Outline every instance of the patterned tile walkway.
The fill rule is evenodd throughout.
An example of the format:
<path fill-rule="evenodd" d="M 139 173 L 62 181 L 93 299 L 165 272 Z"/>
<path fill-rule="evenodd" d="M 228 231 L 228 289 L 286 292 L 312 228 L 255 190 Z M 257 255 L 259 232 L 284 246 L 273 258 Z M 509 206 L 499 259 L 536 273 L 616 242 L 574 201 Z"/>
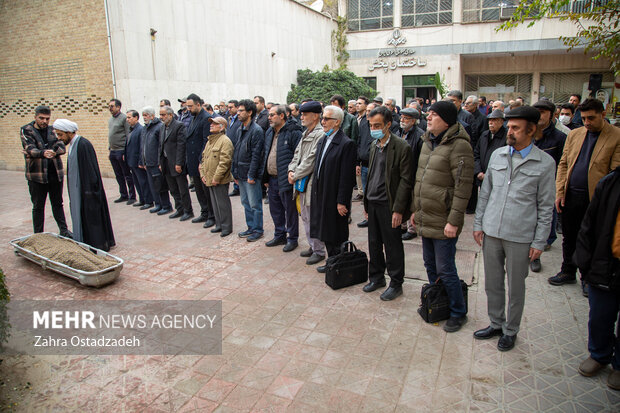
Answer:
<path fill-rule="evenodd" d="M 174 221 L 123 205 L 109 203 L 118 246 L 112 252 L 127 260 L 119 281 L 100 290 L 86 288 L 13 255 L 7 241 L 31 232 L 30 202 L 23 173 L 0 171 L 0 262 L 14 298 L 95 300 L 108 299 L 222 299 L 224 316 L 224 354 L 216 356 L 87 356 L 6 357 L 0 365 L 0 377 L 7 382 L 0 390 L 3 409 L 11 396 L 16 411 L 161 412 L 320 412 L 327 411 L 360 412 L 614 412 L 620 411 L 620 393 L 609 390 L 605 383 L 609 367 L 597 378 L 583 378 L 575 370 L 586 354 L 587 302 L 576 285 L 552 288 L 545 280 L 559 267 L 561 256 L 559 242 L 543 258 L 543 272 L 528 276 L 526 306 L 521 331 L 514 351 L 498 353 L 495 341 L 474 341 L 472 331 L 487 325 L 484 277 L 471 235 L 471 215 L 459 243 L 459 266 L 463 279 L 473 275 L 474 282 L 469 291 L 469 323 L 458 333 L 446 334 L 439 325 L 425 324 L 416 313 L 422 280 L 407 279 L 403 297 L 388 303 L 379 301 L 379 292 L 364 294 L 359 286 L 332 292 L 312 266 L 308 268 L 298 254 L 305 242 L 294 252 L 285 254 L 278 248 L 266 248 L 263 242 L 248 243 L 234 236 L 223 239 L 196 224 Z M 418 240 L 407 242 L 408 277 L 424 276 Z M 239 197 L 233 199 L 235 231 L 244 230 Z M 365 231 L 351 225 L 352 239 L 366 250 Z M 110 201 L 117 196 L 114 180 L 104 180 Z M 266 240 L 274 228 L 265 205 Z M 57 231 L 48 205 L 46 230 Z M 354 223 L 362 219 L 361 204 L 353 204 Z M 17 393 L 11 388 L 29 382 L 28 388 Z"/>

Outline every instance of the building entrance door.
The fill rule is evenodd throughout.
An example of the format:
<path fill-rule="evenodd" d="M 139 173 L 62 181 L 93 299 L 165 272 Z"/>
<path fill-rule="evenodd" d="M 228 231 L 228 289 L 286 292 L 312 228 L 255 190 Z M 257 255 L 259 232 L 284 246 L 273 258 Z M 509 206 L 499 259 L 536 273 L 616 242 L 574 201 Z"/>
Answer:
<path fill-rule="evenodd" d="M 437 91 L 434 85 L 434 75 L 412 75 L 407 76 L 403 76 L 403 108 L 411 98 L 420 97 L 424 99 L 434 99 L 437 95 Z"/>

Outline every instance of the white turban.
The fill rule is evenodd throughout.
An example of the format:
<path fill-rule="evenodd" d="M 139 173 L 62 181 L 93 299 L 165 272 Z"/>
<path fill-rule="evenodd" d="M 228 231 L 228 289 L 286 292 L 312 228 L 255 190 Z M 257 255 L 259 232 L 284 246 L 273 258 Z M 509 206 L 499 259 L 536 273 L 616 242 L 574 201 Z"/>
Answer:
<path fill-rule="evenodd" d="M 78 129 L 78 125 L 75 123 L 69 120 L 65 119 L 58 119 L 54 121 L 53 126 L 54 129 L 59 130 L 65 132 L 76 132 Z"/>

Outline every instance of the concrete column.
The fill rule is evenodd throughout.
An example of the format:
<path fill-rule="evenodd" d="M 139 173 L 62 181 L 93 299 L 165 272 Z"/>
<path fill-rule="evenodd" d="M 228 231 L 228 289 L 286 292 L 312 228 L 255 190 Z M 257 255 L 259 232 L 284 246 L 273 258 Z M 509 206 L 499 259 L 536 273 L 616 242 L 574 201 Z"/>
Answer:
<path fill-rule="evenodd" d="M 540 71 L 535 71 L 533 72 L 532 81 L 531 102 L 529 102 L 530 105 L 538 101 L 539 99 L 540 93 L 539 95 L 540 89 Z"/>
<path fill-rule="evenodd" d="M 393 27 L 395 28 L 399 28 L 401 27 L 402 7 L 402 0 L 392 0 L 393 2 Z"/>
<path fill-rule="evenodd" d="M 462 17 L 463 1 L 461 0 L 453 0 L 452 5 L 453 3 L 453 23 L 458 23 L 458 24 L 462 23 Z"/>

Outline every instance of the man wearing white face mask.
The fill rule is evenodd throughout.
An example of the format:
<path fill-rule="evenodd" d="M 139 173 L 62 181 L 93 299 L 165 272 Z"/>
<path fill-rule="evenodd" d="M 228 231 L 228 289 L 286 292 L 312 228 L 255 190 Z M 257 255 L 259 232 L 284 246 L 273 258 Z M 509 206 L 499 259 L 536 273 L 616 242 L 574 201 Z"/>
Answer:
<path fill-rule="evenodd" d="M 575 113 L 575 106 L 570 103 L 566 103 L 561 106 L 559 120 L 563 125 L 567 127 L 571 130 L 576 129 L 583 126 L 573 121 Z"/>

